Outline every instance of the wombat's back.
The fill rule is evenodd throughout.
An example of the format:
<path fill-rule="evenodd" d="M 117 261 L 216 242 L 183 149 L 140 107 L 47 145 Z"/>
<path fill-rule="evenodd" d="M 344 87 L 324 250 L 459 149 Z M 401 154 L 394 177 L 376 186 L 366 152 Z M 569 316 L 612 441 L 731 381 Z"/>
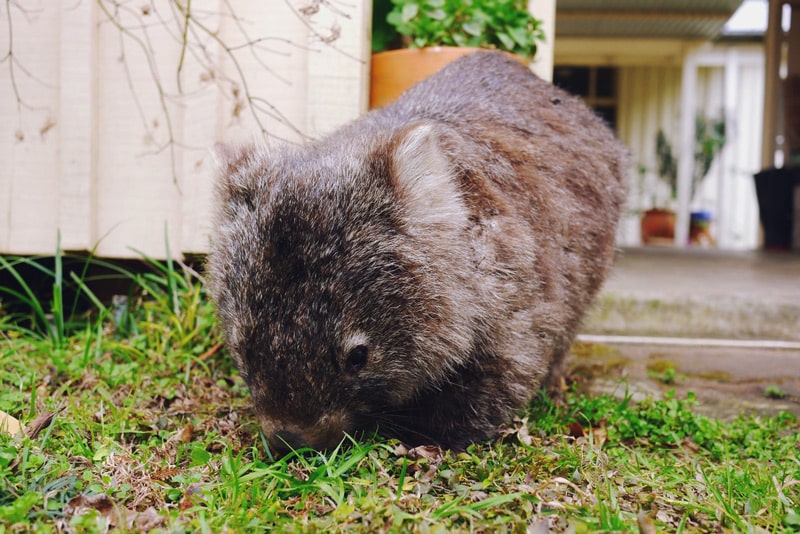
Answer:
<path fill-rule="evenodd" d="M 449 125 L 461 135 L 468 149 L 461 148 L 452 158 L 460 167 L 461 187 L 474 218 L 492 231 L 495 258 L 515 269 L 519 282 L 505 298 L 532 310 L 531 324 L 540 325 L 556 341 L 556 361 L 566 350 L 585 311 L 604 280 L 615 254 L 615 234 L 625 197 L 624 177 L 628 152 L 604 122 L 578 98 L 540 79 L 518 62 L 500 52 L 477 52 L 456 62 L 406 92 L 397 102 L 378 111 L 376 121 L 390 124 L 429 120 Z"/>

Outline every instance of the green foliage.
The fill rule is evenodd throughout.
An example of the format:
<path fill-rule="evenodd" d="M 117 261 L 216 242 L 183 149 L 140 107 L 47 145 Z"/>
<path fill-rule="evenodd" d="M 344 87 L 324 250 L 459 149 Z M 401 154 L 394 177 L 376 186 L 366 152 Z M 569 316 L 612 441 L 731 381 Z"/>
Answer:
<path fill-rule="evenodd" d="M 765 388 L 764 394 L 767 398 L 778 399 L 782 399 L 787 396 L 786 392 L 782 390 L 779 386 L 774 385 L 770 385 Z"/>
<path fill-rule="evenodd" d="M 726 143 L 726 125 L 724 117 L 717 119 L 698 114 L 695 118 L 694 164 L 692 172 L 691 194 L 690 198 L 694 198 L 698 188 L 707 175 L 714 160 Z M 670 188 L 671 198 L 676 198 L 677 192 L 678 157 L 674 154 L 673 149 L 663 130 L 659 129 L 656 136 L 656 145 L 657 171 L 659 176 Z"/>
<path fill-rule="evenodd" d="M 391 0 L 393 7 L 386 18 L 389 27 L 377 23 L 374 30 L 379 43 L 376 47 L 385 46 L 391 39 L 390 28 L 408 39 L 408 44 L 412 47 L 441 46 L 453 46 L 495 48 L 530 58 L 535 56 L 538 42 L 544 39 L 540 21 L 527 12 L 527 2 L 523 0 Z M 382 13 L 382 7 L 378 1 L 375 13 Z"/>
<path fill-rule="evenodd" d="M 792 531 L 800 522 L 800 424 L 791 414 L 768 418 L 743 417 L 724 423 L 695 413 L 695 397 L 634 400 L 629 396 L 587 396 L 571 390 L 559 404 L 541 394 L 503 438 L 454 452 L 429 448 L 409 454 L 396 442 L 373 437 L 359 443 L 347 440 L 331 451 L 298 450 L 282 458 L 272 457 L 258 428 L 245 385 L 224 353 L 210 302 L 196 273 L 174 262 L 146 261 L 146 269 L 114 272 L 130 282 L 126 303 L 117 307 L 100 301 L 90 310 L 73 312 L 71 290 L 88 291 L 93 279 L 81 263 L 74 277 L 65 257 L 59 276 L 50 259 L 5 258 L 2 266 L 17 268 L 29 260 L 45 267 L 54 279 L 46 287 L 63 293 L 41 297 L 25 277 L 9 276 L 15 287 L 4 287 L 0 314 L 5 334 L 0 345 L 0 409 L 29 425 L 45 410 L 56 415 L 36 436 L 0 436 L 0 531 L 60 531 L 101 532 L 110 527 L 123 531 L 409 531 L 524 531 L 549 526 L 553 531 L 635 531 L 640 510 L 650 517 L 659 531 Z M 64 309 L 61 340 L 52 331 L 50 314 Z M 59 365 L 54 365 L 53 346 L 60 347 Z M 10 304 L 16 312 L 2 315 Z"/>

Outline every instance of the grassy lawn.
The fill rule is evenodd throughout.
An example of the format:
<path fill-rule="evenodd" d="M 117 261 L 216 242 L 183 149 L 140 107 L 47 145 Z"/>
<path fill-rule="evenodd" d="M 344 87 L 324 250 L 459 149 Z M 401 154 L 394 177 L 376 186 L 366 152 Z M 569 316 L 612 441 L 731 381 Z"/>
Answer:
<path fill-rule="evenodd" d="M 88 273 L 57 258 L 30 266 L 30 260 L 0 257 L 0 271 L 9 282 L 0 289 L 0 410 L 20 420 L 28 433 L 14 436 L 0 432 L 0 532 L 49 531 L 95 532 L 115 528 L 122 531 L 306 531 L 499 531 L 530 532 L 565 531 L 800 531 L 800 425 L 794 416 L 742 417 L 726 423 L 695 414 L 692 397 L 634 402 L 624 396 L 588 397 L 580 393 L 579 382 L 558 404 L 542 396 L 497 441 L 477 444 L 458 454 L 429 447 L 408 450 L 399 443 L 375 437 L 359 444 L 347 442 L 335 450 L 322 453 L 303 449 L 283 458 L 272 458 L 254 420 L 247 391 L 225 353 L 210 303 L 195 273 L 171 263 L 150 262 L 144 275 L 109 266 L 131 289 L 108 305 L 87 287 Z M 30 288 L 28 271 L 45 277 L 54 290 L 43 297 Z"/>

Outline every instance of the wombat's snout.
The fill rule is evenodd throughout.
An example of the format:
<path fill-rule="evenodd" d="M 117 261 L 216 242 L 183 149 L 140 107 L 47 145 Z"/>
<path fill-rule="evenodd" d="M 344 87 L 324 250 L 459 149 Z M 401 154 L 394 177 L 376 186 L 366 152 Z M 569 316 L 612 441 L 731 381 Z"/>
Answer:
<path fill-rule="evenodd" d="M 330 415 L 320 418 L 311 428 L 303 428 L 290 424 L 281 424 L 266 418 L 261 419 L 262 427 L 267 438 L 270 448 L 278 454 L 285 454 L 298 449 L 308 447 L 319 450 L 331 449 L 337 446 L 347 434 L 344 427 L 338 424 L 332 424 Z"/>
<path fill-rule="evenodd" d="M 279 430 L 271 433 L 268 437 L 269 445 L 271 449 L 280 454 L 285 454 L 293 450 L 305 447 L 309 445 L 306 439 L 302 436 L 287 430 Z"/>

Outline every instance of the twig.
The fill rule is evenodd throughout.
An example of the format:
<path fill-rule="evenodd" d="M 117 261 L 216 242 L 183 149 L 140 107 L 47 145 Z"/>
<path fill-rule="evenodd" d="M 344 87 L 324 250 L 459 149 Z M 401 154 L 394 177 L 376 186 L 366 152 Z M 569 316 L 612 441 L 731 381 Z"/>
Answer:
<path fill-rule="evenodd" d="M 108 10 L 104 0 L 97 0 L 98 5 L 111 23 L 124 35 L 128 37 L 141 47 L 145 55 L 151 75 L 157 91 L 161 108 L 166 122 L 168 133 L 168 137 L 173 183 L 180 194 L 182 193 L 178 182 L 176 166 L 176 159 L 174 146 L 175 142 L 174 130 L 170 114 L 167 107 L 166 96 L 163 86 L 161 82 L 155 61 L 151 50 L 149 50 L 148 44 L 132 32 L 125 26 Z M 119 7 L 119 3 L 114 2 L 115 6 Z"/>
<path fill-rule="evenodd" d="M 179 94 L 183 94 L 181 76 L 188 44 L 187 37 L 191 14 L 191 0 L 187 0 L 185 10 L 181 5 L 178 0 L 175 0 L 175 5 L 180 9 L 184 9 L 183 30 L 181 44 L 181 52 L 178 65 L 176 69 L 176 80 Z"/>

